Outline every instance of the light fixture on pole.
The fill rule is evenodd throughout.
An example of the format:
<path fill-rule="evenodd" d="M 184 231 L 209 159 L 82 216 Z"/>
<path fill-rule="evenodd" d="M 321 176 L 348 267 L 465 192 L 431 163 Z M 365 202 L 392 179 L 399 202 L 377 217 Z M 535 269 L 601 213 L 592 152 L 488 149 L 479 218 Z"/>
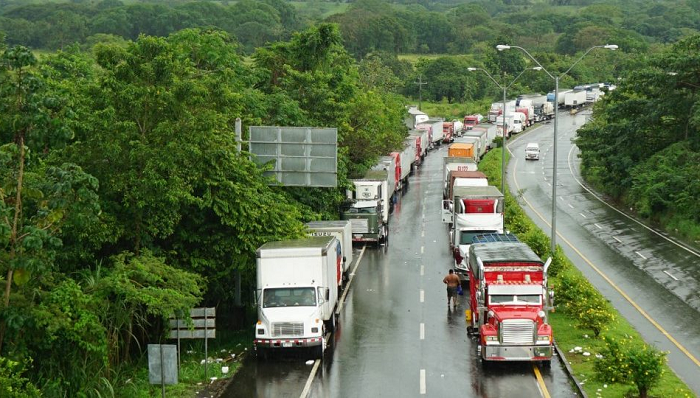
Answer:
<path fill-rule="evenodd" d="M 505 196 L 505 170 L 506 148 L 506 95 L 507 91 L 524 72 L 528 70 L 541 70 L 544 68 L 537 66 L 539 67 L 527 68 L 522 71 L 506 86 L 505 83 L 502 85 L 497 82 L 488 71 L 482 68 L 475 68 L 473 67 L 467 68 L 470 72 L 479 70 L 485 73 L 503 92 L 502 125 L 502 168 L 501 179 L 502 177 L 501 191 Z"/>
<path fill-rule="evenodd" d="M 531 59 L 555 81 L 554 112 L 555 112 L 553 141 L 553 164 L 552 187 L 552 206 L 551 229 L 551 252 L 554 256 L 556 245 L 556 197 L 557 175 L 557 143 L 558 121 L 559 85 L 559 80 L 564 76 L 592 50 L 598 48 L 603 48 L 616 51 L 619 47 L 613 44 L 601 45 L 591 47 L 575 62 L 564 72 L 558 76 L 554 76 L 541 65 L 527 50 L 520 46 L 502 45 L 497 45 L 496 50 L 501 51 L 516 48 L 524 52 Z"/>

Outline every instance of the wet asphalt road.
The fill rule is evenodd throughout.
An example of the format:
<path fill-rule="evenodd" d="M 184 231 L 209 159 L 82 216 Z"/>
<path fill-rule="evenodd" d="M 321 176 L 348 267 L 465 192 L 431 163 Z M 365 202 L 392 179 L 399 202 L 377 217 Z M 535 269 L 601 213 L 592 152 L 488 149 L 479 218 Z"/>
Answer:
<path fill-rule="evenodd" d="M 441 221 L 442 182 L 441 177 L 442 158 L 446 155 L 446 146 L 429 153 L 423 166 L 411 177 L 408 189 L 397 204 L 391 217 L 389 244 L 383 247 L 366 249 L 357 268 L 340 316 L 340 328 L 333 337 L 334 341 L 316 370 L 314 379 L 309 378 L 315 366 L 306 364 L 307 356 L 300 352 L 298 356 L 264 362 L 249 359 L 230 385 L 224 397 L 300 397 L 306 388 L 310 397 L 405 397 L 418 396 L 445 397 L 457 395 L 464 397 L 543 397 L 531 363 L 507 363 L 483 370 L 476 358 L 475 345 L 466 334 L 464 310 L 468 302 L 465 295 L 458 309 L 448 309 L 443 278 L 453 263 L 449 250 L 447 228 Z M 540 369 L 548 393 L 553 397 L 570 397 L 575 395 L 556 358 L 549 369 Z"/>
<path fill-rule="evenodd" d="M 677 244 L 607 205 L 592 192 L 580 184 L 578 149 L 571 141 L 576 131 L 590 115 L 590 110 L 574 116 L 564 113 L 560 114 L 557 155 L 557 242 L 575 264 L 641 334 L 646 341 L 669 353 L 669 365 L 689 386 L 696 394 L 700 395 L 700 310 L 700 255 L 697 250 Z M 526 210 L 533 220 L 550 236 L 552 210 L 551 199 L 553 122 L 524 133 L 512 140 L 509 149 L 513 155 L 508 168 L 508 182 L 511 193 L 524 192 L 523 198 L 527 201 Z M 539 142 L 542 158 L 538 161 L 524 161 L 524 147 L 529 142 Z"/>

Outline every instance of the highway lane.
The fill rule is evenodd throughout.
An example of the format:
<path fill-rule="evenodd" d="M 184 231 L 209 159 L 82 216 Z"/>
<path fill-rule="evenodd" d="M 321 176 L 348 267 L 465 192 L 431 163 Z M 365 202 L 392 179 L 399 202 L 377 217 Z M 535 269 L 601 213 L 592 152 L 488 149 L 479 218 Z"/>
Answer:
<path fill-rule="evenodd" d="M 587 110 L 574 116 L 560 112 L 558 150 L 557 223 L 558 243 L 574 263 L 589 279 L 640 332 L 646 341 L 669 353 L 669 365 L 696 393 L 700 394 L 700 328 L 698 321 L 700 298 L 700 258 L 695 250 L 679 245 L 604 203 L 589 189 L 580 184 L 578 151 L 571 139 L 590 114 Z M 546 233 L 550 233 L 551 208 L 552 146 L 553 123 L 540 126 L 513 139 L 508 147 L 513 155 L 508 166 L 508 182 L 511 193 L 522 192 L 526 211 Z M 524 149 L 527 142 L 538 142 L 542 150 L 541 160 L 525 162 Z"/>
<path fill-rule="evenodd" d="M 467 336 L 463 310 L 467 307 L 467 298 L 463 296 L 458 310 L 448 309 L 443 278 L 452 264 L 447 238 L 447 228 L 441 221 L 442 182 L 441 177 L 442 158 L 446 153 L 446 147 L 430 152 L 424 165 L 411 177 L 408 189 L 396 205 L 390 221 L 390 236 L 388 245 L 378 248 L 369 248 L 364 252 L 340 315 L 340 327 L 329 350 L 310 379 L 313 366 L 305 364 L 305 356 L 274 362 L 248 361 L 229 387 L 225 397 L 302 396 L 302 392 L 311 397 L 358 397 L 379 396 L 392 397 L 423 396 L 442 397 L 457 394 L 464 397 L 492 397 L 507 396 L 530 397 L 572 397 L 574 393 L 558 361 L 554 360 L 550 369 L 541 369 L 544 387 L 539 385 L 530 363 L 514 363 L 500 364 L 484 370 L 477 361 L 475 343 Z"/>

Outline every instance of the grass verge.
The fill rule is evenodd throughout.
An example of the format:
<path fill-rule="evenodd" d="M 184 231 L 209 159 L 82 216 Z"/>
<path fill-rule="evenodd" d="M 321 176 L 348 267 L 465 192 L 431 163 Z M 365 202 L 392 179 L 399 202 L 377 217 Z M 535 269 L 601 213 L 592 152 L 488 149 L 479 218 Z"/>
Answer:
<path fill-rule="evenodd" d="M 251 330 L 241 331 L 233 331 L 219 330 L 215 339 L 208 340 L 208 351 L 207 376 L 205 380 L 204 352 L 204 340 L 181 340 L 181 367 L 177 385 L 166 386 L 165 395 L 170 398 L 190 398 L 198 396 L 212 381 L 212 376 L 219 380 L 229 378 L 234 375 L 241 365 L 241 361 L 247 351 L 246 350 L 252 340 L 252 334 Z M 161 385 L 150 385 L 148 374 L 148 360 L 146 355 L 134 365 L 117 370 L 112 383 L 115 397 L 141 398 L 161 396 Z M 228 367 L 227 374 L 222 371 L 223 367 Z M 176 342 L 169 341 L 168 343 L 176 344 Z"/>

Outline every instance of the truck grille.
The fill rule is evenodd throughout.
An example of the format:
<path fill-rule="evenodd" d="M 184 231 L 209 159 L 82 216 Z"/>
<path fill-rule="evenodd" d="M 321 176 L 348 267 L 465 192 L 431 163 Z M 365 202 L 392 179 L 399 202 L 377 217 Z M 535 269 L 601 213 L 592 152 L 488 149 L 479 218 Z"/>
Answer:
<path fill-rule="evenodd" d="M 272 323 L 272 337 L 295 336 L 303 336 L 304 332 L 304 327 L 303 323 L 298 323 L 285 322 L 281 323 Z"/>
<path fill-rule="evenodd" d="M 368 220 L 366 219 L 361 219 L 355 218 L 350 220 L 351 222 L 352 233 L 368 233 L 370 232 L 368 226 Z"/>
<path fill-rule="evenodd" d="M 502 344 L 533 344 L 534 340 L 534 322 L 530 320 L 516 319 L 511 319 L 502 321 Z"/>

